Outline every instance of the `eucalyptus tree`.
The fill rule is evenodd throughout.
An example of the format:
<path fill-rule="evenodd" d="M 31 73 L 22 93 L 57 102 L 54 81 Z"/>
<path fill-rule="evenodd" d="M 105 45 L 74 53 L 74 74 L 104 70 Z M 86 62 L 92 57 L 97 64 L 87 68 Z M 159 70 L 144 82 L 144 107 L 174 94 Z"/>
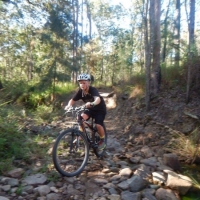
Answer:
<path fill-rule="evenodd" d="M 188 15 L 187 6 L 187 0 L 185 0 L 186 7 L 185 5 L 187 15 L 188 23 L 188 29 L 189 37 L 188 50 L 189 60 L 187 76 L 187 88 L 186 97 L 186 101 L 188 104 L 190 97 L 190 91 L 192 80 L 194 80 L 195 74 L 200 70 L 196 71 L 196 69 L 195 69 L 192 61 L 195 55 L 195 48 L 196 50 L 195 41 L 195 36 L 194 32 L 195 28 L 195 7 L 196 1 L 194 0 L 190 0 L 189 3 L 189 13 Z"/>
<path fill-rule="evenodd" d="M 7 63 L 4 69 L 13 74 L 13 78 L 17 77 L 18 78 L 22 78 L 23 74 L 27 74 L 28 79 L 32 79 L 32 71 L 33 67 L 32 52 L 30 43 L 31 43 L 32 34 L 34 31 L 35 27 L 27 25 L 31 23 L 39 25 L 40 19 L 44 16 L 44 12 L 40 14 L 38 10 L 27 1 L 15 1 L 7 1 L 2 4 L 2 11 L 4 14 L 0 21 L 2 30 L 2 35 L 3 39 L 2 48 L 5 51 L 9 49 L 9 58 L 10 62 L 8 62 L 8 58 L 3 58 Z M 17 66 L 19 63 L 19 71 Z M 19 75 L 16 73 L 20 73 Z"/>
<path fill-rule="evenodd" d="M 89 39 L 92 39 L 92 18 L 91 13 L 90 2 L 89 4 L 88 0 L 85 0 L 86 8 L 87 17 L 89 22 Z"/>
<path fill-rule="evenodd" d="M 123 37 L 123 35 L 125 36 L 126 34 L 123 34 L 123 30 L 120 26 L 122 22 L 122 18 L 125 14 L 125 12 L 123 12 L 123 7 L 120 5 L 111 5 L 109 1 L 105 1 L 93 0 L 94 1 L 90 1 L 92 17 L 93 21 L 94 20 L 97 30 L 97 36 L 99 37 L 99 41 L 101 41 L 101 43 L 99 43 L 101 50 L 102 54 L 102 58 L 99 63 L 100 70 L 101 74 L 100 73 L 101 81 L 105 75 L 109 75 L 109 80 L 112 80 L 111 76 L 114 77 L 118 77 L 117 76 L 119 72 L 116 65 L 114 66 L 116 67 L 114 71 L 110 72 L 109 67 L 113 67 L 113 63 L 119 63 L 119 59 L 126 61 L 125 56 L 126 58 L 127 54 L 125 46 L 125 41 Z M 120 68 L 121 66 L 120 73 L 120 78 L 122 78 L 124 73 L 124 67 L 126 65 L 119 65 Z M 113 72 L 117 74 L 116 76 L 113 75 Z M 120 51 L 116 51 L 117 48 Z M 118 55 L 120 54 L 123 55 L 123 56 Z M 122 64 L 121 61 L 120 64 Z"/>
<path fill-rule="evenodd" d="M 145 90 L 145 96 L 146 110 L 148 111 L 150 108 L 150 78 L 151 68 L 150 70 L 151 62 L 151 38 L 153 38 L 148 35 L 150 34 L 149 31 L 150 30 L 149 25 L 148 17 L 149 13 L 148 11 L 149 5 L 149 1 L 147 0 L 146 4 L 143 4 L 144 10 L 143 15 L 144 33 L 145 52 L 145 73 L 146 77 Z"/>
<path fill-rule="evenodd" d="M 151 29 L 152 40 L 151 38 L 153 55 L 152 68 L 152 81 L 153 91 L 154 95 L 157 95 L 158 93 L 161 82 L 161 75 L 160 56 L 161 42 L 160 29 L 160 23 L 161 7 L 160 0 L 151 0 L 150 3 L 150 7 L 152 7 L 151 11 L 150 12 L 150 18 L 153 17 L 153 23 L 149 24 L 151 25 Z"/>
<path fill-rule="evenodd" d="M 72 62 L 73 67 L 72 74 L 72 78 L 73 82 L 76 82 L 77 72 L 79 67 L 77 66 L 78 64 L 77 60 L 78 56 L 78 51 L 77 53 L 78 47 L 78 22 L 79 16 L 78 18 L 79 12 L 79 1 L 77 0 L 72 0 L 72 7 L 73 23 L 73 32 L 72 37 L 73 43 L 72 41 L 73 51 L 73 64 Z"/>
<path fill-rule="evenodd" d="M 104 5 L 101 1 L 97 0 L 93 0 L 95 1 L 90 1 L 89 5 L 86 6 L 90 8 L 90 12 L 88 18 L 91 19 L 91 15 L 96 25 L 97 30 L 99 35 L 99 40 L 97 40 L 94 43 L 92 40 L 86 45 L 91 47 L 89 49 L 90 49 L 89 53 L 86 57 L 86 62 L 90 69 L 90 71 L 94 74 L 92 75 L 96 74 L 97 68 L 96 63 L 97 65 L 98 61 L 97 59 L 101 60 L 100 65 L 100 70 L 98 70 L 102 73 L 100 75 L 101 79 L 102 79 L 104 72 L 104 56 L 103 56 L 105 53 L 105 45 L 108 38 L 108 31 L 111 21 L 108 19 L 111 18 L 112 13 L 109 10 L 109 5 L 108 3 L 104 3 Z M 96 55 L 95 48 L 92 48 L 92 47 L 95 43 L 97 45 L 102 49 L 100 51 L 99 48 L 96 48 L 97 50 L 97 52 L 101 52 L 101 55 L 97 54 L 100 56 L 94 56 Z M 109 44 L 107 42 L 107 48 Z M 100 42 L 98 44 L 96 42 Z M 91 24 L 90 27 L 88 28 L 91 28 Z M 90 30 L 89 33 L 91 34 Z M 91 22 L 89 19 L 90 22 L 89 25 Z"/>
<path fill-rule="evenodd" d="M 53 78 L 55 83 L 55 79 L 59 79 L 58 80 L 64 76 L 64 73 L 68 71 L 68 73 L 73 70 L 73 54 L 71 53 L 73 50 L 73 23 L 72 9 L 69 1 L 57 1 L 57 4 L 49 3 L 46 6 L 47 10 L 49 14 L 49 17 L 43 29 L 41 29 L 41 42 L 43 42 L 48 48 L 46 48 L 47 51 L 43 59 L 46 60 L 46 64 L 49 70 L 47 75 Z"/>
<path fill-rule="evenodd" d="M 169 14 L 171 5 L 171 1 L 173 0 L 168 0 L 167 6 L 165 8 L 167 9 L 163 9 L 163 13 L 165 14 L 164 19 L 165 20 L 161 21 L 161 27 L 163 31 L 163 33 L 161 37 L 161 39 L 163 39 L 162 51 L 161 55 L 162 61 L 162 63 L 165 63 L 167 54 L 167 42 L 169 37 L 169 33 L 168 29 L 169 25 Z"/>
<path fill-rule="evenodd" d="M 180 23 L 181 17 L 181 7 L 180 0 L 176 0 L 175 18 L 174 23 L 174 41 L 175 57 L 175 66 L 179 67 L 180 55 L 180 29 L 181 21 Z"/>

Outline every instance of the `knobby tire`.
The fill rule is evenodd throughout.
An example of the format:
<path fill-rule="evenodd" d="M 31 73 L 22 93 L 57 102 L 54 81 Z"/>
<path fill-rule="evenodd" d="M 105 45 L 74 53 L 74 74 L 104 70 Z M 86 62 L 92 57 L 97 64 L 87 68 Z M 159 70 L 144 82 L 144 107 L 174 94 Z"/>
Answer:
<path fill-rule="evenodd" d="M 89 148 L 88 144 L 87 139 L 83 133 L 76 129 L 71 128 L 62 132 L 57 138 L 54 145 L 52 152 L 53 162 L 55 167 L 58 172 L 64 176 L 70 177 L 79 175 L 84 169 L 87 163 L 89 155 Z"/>

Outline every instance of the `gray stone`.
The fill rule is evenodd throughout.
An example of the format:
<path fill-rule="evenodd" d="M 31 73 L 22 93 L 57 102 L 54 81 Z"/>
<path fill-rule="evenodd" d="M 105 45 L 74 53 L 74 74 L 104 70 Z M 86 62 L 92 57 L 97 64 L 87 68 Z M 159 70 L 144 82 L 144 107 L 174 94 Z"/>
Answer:
<path fill-rule="evenodd" d="M 139 163 L 142 158 L 143 157 L 137 156 L 133 157 L 131 157 L 130 159 L 130 163 L 131 162 L 135 164 Z"/>
<path fill-rule="evenodd" d="M 38 192 L 40 196 L 45 196 L 50 193 L 50 187 L 47 185 L 43 185 L 38 187 Z"/>
<path fill-rule="evenodd" d="M 154 196 L 150 193 L 145 193 L 144 192 L 143 197 L 149 200 L 158 200 L 154 197 L 156 196 Z"/>
<path fill-rule="evenodd" d="M 114 194 L 110 195 L 109 195 L 106 197 L 110 200 L 121 200 L 120 195 Z"/>
<path fill-rule="evenodd" d="M 33 192 L 34 189 L 32 185 L 28 185 L 23 187 L 22 188 L 22 192 L 24 192 L 29 193 L 29 194 Z"/>
<path fill-rule="evenodd" d="M 114 194 L 119 194 L 115 188 L 111 188 L 108 190 L 111 195 Z"/>
<path fill-rule="evenodd" d="M 143 164 L 141 164 L 134 173 L 134 175 L 140 176 L 141 178 L 145 179 L 149 179 L 152 175 L 150 168 L 150 166 L 147 166 Z"/>
<path fill-rule="evenodd" d="M 115 185 L 112 183 L 108 183 L 103 186 L 105 189 L 115 188 Z"/>
<path fill-rule="evenodd" d="M 64 180 L 71 184 L 73 184 L 76 180 L 76 178 L 74 177 L 64 177 Z"/>
<path fill-rule="evenodd" d="M 131 180 L 130 187 L 130 191 L 133 192 L 138 192 L 143 189 L 147 186 L 147 181 L 143 179 L 139 176 L 134 176 Z"/>
<path fill-rule="evenodd" d="M 159 166 L 159 162 L 156 161 L 158 160 L 154 157 L 150 157 L 152 158 L 144 159 L 140 160 L 140 163 L 150 166 L 155 167 Z"/>
<path fill-rule="evenodd" d="M 129 168 L 126 168 L 122 169 L 119 173 L 119 175 L 124 176 L 129 178 L 132 174 L 132 170 Z"/>
<path fill-rule="evenodd" d="M 117 185 L 120 189 L 125 190 L 129 189 L 129 183 L 126 181 L 124 181 L 122 182 Z"/>
<path fill-rule="evenodd" d="M 8 192 L 11 188 L 11 186 L 9 185 L 5 185 L 1 186 L 1 189 L 6 192 Z"/>
<path fill-rule="evenodd" d="M 8 175 L 14 178 L 18 178 L 24 173 L 24 169 L 20 168 L 15 168 L 17 169 L 14 169 L 8 172 Z"/>
<path fill-rule="evenodd" d="M 138 193 L 128 192 L 130 191 L 125 191 L 121 193 L 121 200 L 140 200 L 141 198 L 141 193 L 137 192 Z"/>
<path fill-rule="evenodd" d="M 160 188 L 156 191 L 155 196 L 157 199 L 158 200 L 178 200 L 178 199 L 175 195 L 173 191 L 169 189 Z"/>
<path fill-rule="evenodd" d="M 28 184 L 31 185 L 41 185 L 45 183 L 47 179 L 47 177 L 42 174 L 34 174 L 36 175 L 28 176 L 23 180 L 23 182 Z"/>
<path fill-rule="evenodd" d="M 162 172 L 154 172 L 152 173 L 153 179 L 153 183 L 156 184 L 160 185 L 164 183 L 165 181 L 164 173 Z"/>
<path fill-rule="evenodd" d="M 116 181 L 120 180 L 121 176 L 119 175 L 115 175 L 109 179 L 111 180 L 109 181 Z"/>
<path fill-rule="evenodd" d="M 172 153 L 168 153 L 170 154 L 164 154 L 163 157 L 163 163 L 168 166 L 172 168 L 172 169 L 176 171 L 176 170 L 180 170 L 180 165 L 177 155 Z"/>
<path fill-rule="evenodd" d="M 164 172 L 168 174 L 167 179 L 166 186 L 171 187 L 169 188 L 177 190 L 181 195 L 182 195 L 186 194 L 188 190 L 192 187 L 192 181 L 189 177 L 179 174 L 178 174 L 174 172 L 169 170 L 165 170 Z"/>
<path fill-rule="evenodd" d="M 145 147 L 142 147 L 141 152 L 143 152 L 146 158 L 149 158 L 153 156 L 153 151 L 151 150 L 152 149 L 147 146 L 143 146 Z"/>
<path fill-rule="evenodd" d="M 8 180 L 8 185 L 11 185 L 11 187 L 18 186 L 19 184 L 19 180 L 17 179 L 12 178 Z"/>
<path fill-rule="evenodd" d="M 108 183 L 109 182 L 105 179 L 101 178 L 95 178 L 94 181 L 96 183 L 99 185 L 103 185 Z"/>
<path fill-rule="evenodd" d="M 1 196 L 0 195 L 0 200 L 10 200 L 8 198 Z"/>
<path fill-rule="evenodd" d="M 62 199 L 59 194 L 53 193 L 51 193 L 46 196 L 47 200 L 61 200 Z"/>

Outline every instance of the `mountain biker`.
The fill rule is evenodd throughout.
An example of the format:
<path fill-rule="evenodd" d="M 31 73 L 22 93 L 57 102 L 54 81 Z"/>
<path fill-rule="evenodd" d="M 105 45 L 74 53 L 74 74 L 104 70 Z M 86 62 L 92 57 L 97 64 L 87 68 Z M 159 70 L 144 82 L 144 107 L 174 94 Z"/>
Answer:
<path fill-rule="evenodd" d="M 89 110 L 85 110 L 81 115 L 81 117 L 85 120 L 90 119 L 88 118 L 93 117 L 95 120 L 96 125 L 98 132 L 100 136 L 100 141 L 98 147 L 99 149 L 103 149 L 107 146 L 104 140 L 104 133 L 103 122 L 105 118 L 106 114 L 106 105 L 103 98 L 100 95 L 98 91 L 95 87 L 90 86 L 91 80 L 91 76 L 88 74 L 80 74 L 77 79 L 79 83 L 79 87 L 80 87 L 72 99 L 69 100 L 68 104 L 64 109 L 66 110 L 70 108 L 75 102 L 81 99 L 82 99 L 85 104 L 85 107 Z"/>

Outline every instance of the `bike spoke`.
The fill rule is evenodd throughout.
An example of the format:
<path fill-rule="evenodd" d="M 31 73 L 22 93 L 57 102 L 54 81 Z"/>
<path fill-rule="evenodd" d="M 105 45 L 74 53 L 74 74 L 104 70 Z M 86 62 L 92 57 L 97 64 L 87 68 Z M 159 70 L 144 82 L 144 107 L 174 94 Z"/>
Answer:
<path fill-rule="evenodd" d="M 67 134 L 64 134 L 58 138 L 53 154 L 54 162 L 56 169 L 62 174 L 66 176 L 74 176 L 78 174 L 82 171 L 84 167 L 87 162 L 88 156 L 88 150 L 87 141 L 83 137 L 82 135 L 73 137 L 75 136 L 70 132 L 67 132 Z"/>

